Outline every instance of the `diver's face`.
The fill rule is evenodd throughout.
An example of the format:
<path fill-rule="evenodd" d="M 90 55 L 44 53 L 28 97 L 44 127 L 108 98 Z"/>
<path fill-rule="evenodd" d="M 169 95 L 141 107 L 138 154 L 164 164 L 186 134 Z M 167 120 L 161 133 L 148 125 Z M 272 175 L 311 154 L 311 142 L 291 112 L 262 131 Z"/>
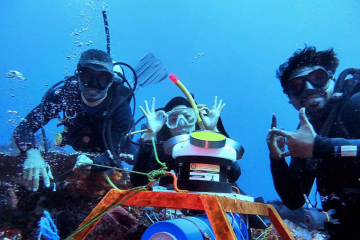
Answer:
<path fill-rule="evenodd" d="M 88 102 L 94 102 L 99 100 L 105 97 L 109 87 L 111 86 L 112 82 L 112 76 L 109 72 L 101 71 L 96 71 L 92 69 L 88 68 L 82 68 L 79 73 L 79 87 L 82 94 Z"/>
<path fill-rule="evenodd" d="M 169 129 L 173 137 L 176 136 L 184 134 L 188 134 L 194 131 L 195 131 L 196 125 L 196 123 L 191 125 L 187 125 L 181 118 L 177 127 L 172 129 L 170 127 Z M 175 106 L 171 111 L 175 109 L 182 109 L 189 108 L 184 105 L 179 105 L 181 106 Z"/>
<path fill-rule="evenodd" d="M 311 118 L 315 119 L 322 116 L 322 114 L 326 111 L 329 102 L 334 91 L 335 81 L 329 78 L 325 83 L 321 85 L 317 85 L 308 80 L 307 76 L 315 71 L 320 71 L 321 66 L 312 66 L 310 67 L 302 67 L 297 69 L 291 74 L 290 79 L 295 79 L 303 77 L 305 78 L 304 84 L 302 90 L 296 93 L 288 92 L 288 95 L 290 99 L 290 103 L 298 110 L 305 107 L 307 115 Z"/>

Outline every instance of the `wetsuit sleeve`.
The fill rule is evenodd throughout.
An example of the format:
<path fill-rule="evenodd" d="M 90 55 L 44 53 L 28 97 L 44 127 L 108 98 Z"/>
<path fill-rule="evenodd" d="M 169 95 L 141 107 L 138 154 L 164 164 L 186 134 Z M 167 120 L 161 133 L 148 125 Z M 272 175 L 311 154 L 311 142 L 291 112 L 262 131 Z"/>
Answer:
<path fill-rule="evenodd" d="M 21 152 L 25 152 L 31 148 L 35 148 L 35 134 L 41 127 L 41 120 L 43 116 L 43 125 L 45 126 L 51 119 L 56 118 L 61 110 L 61 96 L 62 88 L 58 88 L 50 92 L 46 97 L 44 101 L 43 108 L 42 117 L 41 114 L 41 103 L 37 106 L 23 119 L 15 129 L 13 135 L 14 140 L 17 146 Z"/>
<path fill-rule="evenodd" d="M 293 157 L 290 162 L 290 166 L 287 164 L 284 158 L 279 160 L 271 159 L 271 171 L 273 178 L 275 188 L 277 192 L 281 199 L 284 203 L 289 209 L 294 210 L 300 208 L 304 205 L 305 201 L 303 194 L 309 195 L 315 178 L 311 174 L 306 171 L 306 159 L 302 159 Z"/>
<path fill-rule="evenodd" d="M 326 159 L 335 158 L 344 158 L 348 161 L 351 157 L 359 159 L 360 157 L 360 93 L 357 93 L 350 98 L 344 108 L 340 114 L 340 118 L 344 127 L 343 131 L 347 132 L 351 139 L 337 138 L 330 138 L 319 136 L 315 137 L 313 152 L 313 156 L 316 158 L 322 158 Z"/>

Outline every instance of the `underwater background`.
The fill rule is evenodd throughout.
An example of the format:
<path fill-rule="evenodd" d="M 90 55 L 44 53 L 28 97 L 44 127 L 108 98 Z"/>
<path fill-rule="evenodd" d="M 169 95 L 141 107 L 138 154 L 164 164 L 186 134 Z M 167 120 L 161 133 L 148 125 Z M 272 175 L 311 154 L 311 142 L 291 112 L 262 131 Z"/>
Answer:
<path fill-rule="evenodd" d="M 279 126 L 291 131 L 298 126 L 298 114 L 282 91 L 279 81 L 275 77 L 275 72 L 279 65 L 287 60 L 297 48 L 303 48 L 305 43 L 321 50 L 333 47 L 341 60 L 336 76 L 343 70 L 350 67 L 359 67 L 360 45 L 360 4 L 354 0 L 343 1 L 331 0 L 295 0 L 291 1 L 279 0 L 211 0 L 207 1 L 203 0 L 109 0 L 105 1 L 85 0 L 60 0 L 56 1 L 38 0 L 3 0 L 0 4 L 0 91 L 0 144 L 7 148 L 14 128 L 25 115 L 40 102 L 44 94 L 53 84 L 74 73 L 81 52 L 91 48 L 106 50 L 106 39 L 102 15 L 102 11 L 107 11 L 111 38 L 111 54 L 114 60 L 128 63 L 134 67 L 139 59 L 150 51 L 162 61 L 170 73 L 174 73 L 194 95 L 197 102 L 212 106 L 214 96 L 221 98 L 227 104 L 221 116 L 226 129 L 232 138 L 242 144 L 246 151 L 240 162 L 243 174 L 238 181 L 239 186 L 249 195 L 255 197 L 262 196 L 267 201 L 279 198 L 274 188 L 270 171 L 269 154 L 265 139 L 270 126 L 272 113 L 276 113 Z M 141 88 L 136 95 L 136 120 L 143 115 L 137 106 L 143 105 L 144 100 L 151 101 L 152 96 L 156 98 L 156 107 L 163 107 L 173 96 L 183 96 L 182 92 L 167 78 L 162 83 Z M 46 128 L 47 137 L 53 139 L 54 135 L 63 130 L 56 127 L 57 120 L 53 120 Z M 21 72 L 26 80 L 7 78 L 6 75 L 11 69 Z"/>

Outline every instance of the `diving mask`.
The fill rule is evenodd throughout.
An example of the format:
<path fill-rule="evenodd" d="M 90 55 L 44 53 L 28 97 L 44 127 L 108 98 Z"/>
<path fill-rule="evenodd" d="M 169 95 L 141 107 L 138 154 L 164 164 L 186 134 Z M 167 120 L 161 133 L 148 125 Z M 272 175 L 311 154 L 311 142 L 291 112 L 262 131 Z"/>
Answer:
<path fill-rule="evenodd" d="M 106 71 L 95 71 L 89 68 L 80 68 L 79 75 L 80 81 L 85 87 L 94 88 L 100 90 L 105 90 L 113 80 L 113 75 L 110 73 Z"/>
<path fill-rule="evenodd" d="M 329 80 L 330 78 L 329 74 L 326 70 L 322 68 L 317 69 L 306 74 L 307 75 L 291 78 L 289 79 L 287 84 L 286 89 L 289 93 L 297 94 L 301 93 L 305 86 L 305 82 L 308 81 L 315 87 L 319 88 L 324 87 Z"/>
<path fill-rule="evenodd" d="M 174 128 L 186 126 L 193 125 L 197 122 L 197 116 L 195 110 L 192 108 L 177 108 L 179 109 L 175 109 L 167 113 L 168 116 L 166 124 L 170 129 L 174 129 Z"/>

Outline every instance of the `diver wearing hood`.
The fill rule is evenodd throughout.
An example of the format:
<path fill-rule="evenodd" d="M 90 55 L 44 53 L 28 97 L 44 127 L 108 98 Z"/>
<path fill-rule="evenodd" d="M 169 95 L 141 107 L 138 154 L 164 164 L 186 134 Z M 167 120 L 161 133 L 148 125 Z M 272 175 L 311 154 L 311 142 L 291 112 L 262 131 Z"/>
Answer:
<path fill-rule="evenodd" d="M 94 163 L 106 165 L 113 165 L 120 166 L 121 162 L 116 160 L 108 150 L 108 146 L 112 146 L 114 154 L 119 156 L 120 152 L 120 146 L 123 147 L 126 135 L 133 123 L 133 119 L 129 103 L 131 95 L 131 91 L 127 88 L 123 86 L 119 80 L 114 78 L 113 65 L 112 60 L 106 52 L 94 49 L 90 49 L 82 53 L 77 66 L 77 70 L 74 76 L 67 77 L 64 82 L 64 86 L 52 89 L 45 97 L 42 103 L 32 110 L 20 123 L 16 128 L 13 135 L 16 145 L 22 153 L 26 152 L 27 156 L 23 166 L 24 175 L 24 179 L 28 180 L 27 186 L 34 191 L 38 190 L 39 182 L 39 176 L 42 176 L 46 187 L 50 186 L 50 180 L 52 176 L 49 164 L 45 162 L 36 146 L 35 142 L 34 133 L 51 120 L 55 118 L 60 118 L 60 112 L 63 112 L 63 117 L 61 125 L 64 125 L 64 132 L 62 133 L 60 146 L 68 145 L 72 146 L 74 150 L 89 153 L 101 153 L 102 155 L 92 160 L 84 156 L 80 159 L 85 163 Z M 111 129 L 104 129 L 104 125 L 105 121 L 111 121 Z M 103 130 L 110 133 L 111 139 L 107 138 L 103 139 Z M 77 167 L 82 164 L 76 164 Z"/>
<path fill-rule="evenodd" d="M 140 108 L 147 119 L 147 127 L 148 131 L 144 134 L 140 140 L 140 147 L 133 170 L 147 173 L 161 168 L 160 164 L 156 161 L 151 140 L 154 137 L 157 141 L 156 147 L 159 160 L 165 163 L 169 171 L 172 170 L 177 171 L 178 167 L 175 163 L 174 159 L 170 156 L 165 154 L 162 143 L 175 136 L 183 134 L 188 134 L 196 130 L 200 130 L 196 124 L 197 116 L 189 101 L 182 97 L 175 97 L 168 102 L 162 111 L 155 112 L 155 98 L 153 98 L 150 108 L 149 107 L 147 101 L 145 101 L 145 110 L 142 106 Z M 220 115 L 225 105 L 221 101 L 217 102 L 217 97 L 215 97 L 213 108 L 211 110 L 207 108 L 200 109 L 200 115 L 207 130 L 219 132 L 227 137 L 229 137 L 223 126 Z M 233 183 L 237 181 L 241 174 L 241 170 L 237 162 L 234 162 L 227 175 L 229 182 Z M 146 185 L 148 182 L 147 176 L 136 174 L 135 173 L 130 176 L 131 181 L 134 186 Z M 173 183 L 172 178 L 167 176 L 160 179 L 160 186 L 166 186 Z M 161 115 L 165 117 L 161 120 L 157 120 Z"/>

